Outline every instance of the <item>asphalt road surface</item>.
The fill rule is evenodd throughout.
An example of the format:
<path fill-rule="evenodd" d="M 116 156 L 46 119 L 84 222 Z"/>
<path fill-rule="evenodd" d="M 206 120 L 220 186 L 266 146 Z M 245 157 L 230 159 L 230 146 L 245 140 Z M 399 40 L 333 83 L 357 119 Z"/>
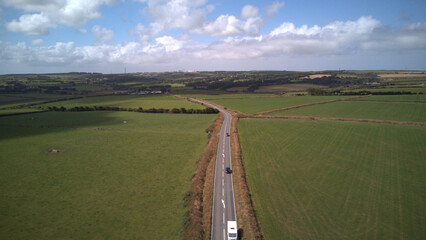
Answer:
<path fill-rule="evenodd" d="M 236 216 L 233 185 L 232 174 L 226 173 L 226 168 L 231 166 L 230 139 L 225 133 L 230 133 L 231 115 L 227 112 L 205 102 L 199 101 L 205 105 L 217 109 L 224 114 L 224 120 L 220 132 L 217 152 L 214 184 L 212 216 L 212 223 L 211 240 L 227 240 L 227 221 L 237 221 Z"/>

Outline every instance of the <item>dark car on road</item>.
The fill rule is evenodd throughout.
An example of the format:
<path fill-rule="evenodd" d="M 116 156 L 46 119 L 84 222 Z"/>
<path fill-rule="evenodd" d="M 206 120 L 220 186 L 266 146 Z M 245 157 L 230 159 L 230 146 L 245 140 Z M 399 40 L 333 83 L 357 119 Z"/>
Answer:
<path fill-rule="evenodd" d="M 232 173 L 232 169 L 229 167 L 226 168 L 226 173 L 231 174 Z"/>

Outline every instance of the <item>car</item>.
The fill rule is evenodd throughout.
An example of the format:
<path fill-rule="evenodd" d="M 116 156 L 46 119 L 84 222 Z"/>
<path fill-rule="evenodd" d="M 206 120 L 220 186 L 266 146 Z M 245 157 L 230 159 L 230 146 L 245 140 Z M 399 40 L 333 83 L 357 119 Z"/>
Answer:
<path fill-rule="evenodd" d="M 231 135 L 228 133 L 226 133 L 226 136 L 229 137 Z"/>
<path fill-rule="evenodd" d="M 232 173 L 232 169 L 229 167 L 226 168 L 226 173 L 231 174 Z"/>

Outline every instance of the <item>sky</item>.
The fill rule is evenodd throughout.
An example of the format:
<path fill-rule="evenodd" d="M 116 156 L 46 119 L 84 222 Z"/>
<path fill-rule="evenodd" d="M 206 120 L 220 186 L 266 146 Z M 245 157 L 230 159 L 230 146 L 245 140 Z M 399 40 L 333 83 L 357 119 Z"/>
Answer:
<path fill-rule="evenodd" d="M 285 1 L 267 0 L 80 0 L 0 0 L 0 74 L 26 73 L 89 72 L 116 73 L 179 71 L 210 71 L 227 70 L 238 71 L 261 70 L 294 70 L 298 71 L 395 69 L 400 70 L 426 70 L 426 0 L 289 0 Z"/>

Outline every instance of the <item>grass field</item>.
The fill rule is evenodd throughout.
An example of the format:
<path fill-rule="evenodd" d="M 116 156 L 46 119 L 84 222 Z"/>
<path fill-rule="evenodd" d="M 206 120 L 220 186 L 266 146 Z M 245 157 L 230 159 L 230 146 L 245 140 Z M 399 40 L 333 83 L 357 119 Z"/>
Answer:
<path fill-rule="evenodd" d="M 239 129 L 245 167 L 258 218 L 266 239 L 424 239 L 426 235 L 426 209 L 425 205 L 426 193 L 425 164 L 424 157 L 426 153 L 426 128 L 418 126 L 350 122 L 269 119 L 246 119 L 240 121 Z"/>
<path fill-rule="evenodd" d="M 244 113 L 254 113 L 293 106 L 298 105 L 330 100 L 347 98 L 342 96 L 295 96 L 293 97 L 284 97 L 262 98 L 233 99 L 228 99 L 212 100 L 212 102 L 216 103 L 234 110 L 240 111 Z"/>
<path fill-rule="evenodd" d="M 396 102 L 400 101 L 404 102 L 407 101 L 411 101 L 415 102 L 417 101 L 422 102 L 426 102 L 426 95 L 422 95 L 424 94 L 420 95 L 374 95 L 364 98 L 357 99 L 356 101 L 396 101 Z"/>
<path fill-rule="evenodd" d="M 271 115 L 292 116 L 304 116 L 327 117 L 357 118 L 362 119 L 369 119 L 388 120 L 403 121 L 426 122 L 426 103 L 394 102 L 378 102 L 356 101 L 340 101 L 330 103 L 310 106 L 272 113 Z"/>
<path fill-rule="evenodd" d="M 424 87 L 410 87 L 406 88 L 400 87 L 393 87 L 388 88 L 367 88 L 363 89 L 347 90 L 342 91 L 345 92 L 357 92 L 361 91 L 380 92 L 409 92 L 426 94 L 426 88 Z"/>
<path fill-rule="evenodd" d="M 11 107 L 23 104 L 34 103 L 61 98 L 70 97 L 65 95 L 49 94 L 45 94 L 31 93 L 29 94 L 0 94 L 0 108 Z"/>
<path fill-rule="evenodd" d="M 270 94 L 256 94 L 244 93 L 241 93 L 237 94 L 229 94 L 211 95 L 188 95 L 188 97 L 190 97 L 202 99 L 211 99 L 228 98 L 254 98 L 273 97 L 278 95 Z"/>
<path fill-rule="evenodd" d="M 145 109 L 154 108 L 161 108 L 170 109 L 175 108 L 200 109 L 204 109 L 205 107 L 199 104 L 192 103 L 184 99 L 178 98 L 171 96 L 152 96 L 124 95 L 114 95 L 112 96 L 86 97 L 81 99 L 77 99 L 59 102 L 55 102 L 42 105 L 42 107 L 55 106 L 59 107 L 62 106 L 69 108 L 77 106 L 105 106 L 116 107 L 133 108 L 137 108 L 141 107 Z"/>
<path fill-rule="evenodd" d="M 261 93 L 274 93 L 289 92 L 300 91 L 304 91 L 310 88 L 317 89 L 323 89 L 328 87 L 316 84 L 308 84 L 304 83 L 298 84 L 296 83 L 294 84 L 272 85 L 270 86 L 262 86 L 257 90 L 254 92 Z"/>
<path fill-rule="evenodd" d="M 49 112 L 45 113 L 0 118 L 0 193 L 0 239 L 179 239 L 185 218 L 184 195 L 189 189 L 196 162 L 203 153 L 208 141 L 205 131 L 218 115 L 154 114 L 146 114 L 123 112 Z M 52 149 L 65 150 L 60 153 L 47 153 Z"/>
<path fill-rule="evenodd" d="M 20 108 L 18 109 L 0 109 L 0 116 L 3 115 L 14 114 L 18 113 L 22 113 L 37 112 L 41 110 L 37 109 L 25 108 Z"/>

